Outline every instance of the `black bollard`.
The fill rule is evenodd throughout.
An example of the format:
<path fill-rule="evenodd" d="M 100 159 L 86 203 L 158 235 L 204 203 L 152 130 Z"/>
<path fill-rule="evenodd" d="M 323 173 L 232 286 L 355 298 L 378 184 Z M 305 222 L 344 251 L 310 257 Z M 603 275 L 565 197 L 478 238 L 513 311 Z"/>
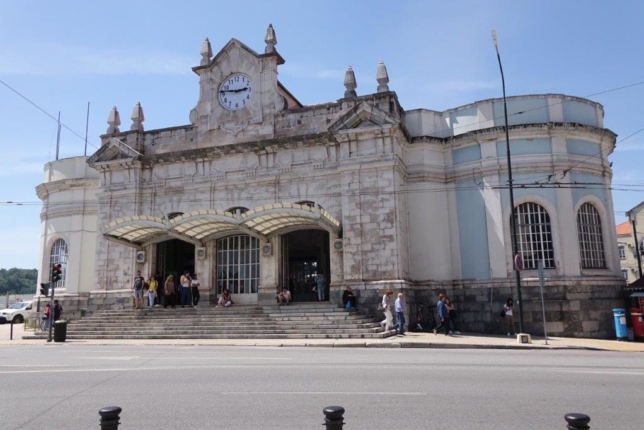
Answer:
<path fill-rule="evenodd" d="M 119 416 L 122 410 L 120 407 L 114 406 L 106 407 L 99 410 L 99 415 L 101 416 L 100 425 L 101 430 L 118 430 L 119 422 Z"/>
<path fill-rule="evenodd" d="M 327 430 L 341 430 L 343 427 L 343 415 L 345 411 L 344 407 L 336 406 L 324 407 L 323 412 L 325 416 L 325 425 Z"/>
<path fill-rule="evenodd" d="M 591 428 L 587 425 L 590 421 L 590 417 L 588 415 L 577 413 L 569 413 L 565 415 L 565 419 L 568 424 L 566 429 L 573 430 L 586 430 Z"/>
<path fill-rule="evenodd" d="M 12 319 L 10 326 L 10 340 L 13 340 L 13 321 Z"/>

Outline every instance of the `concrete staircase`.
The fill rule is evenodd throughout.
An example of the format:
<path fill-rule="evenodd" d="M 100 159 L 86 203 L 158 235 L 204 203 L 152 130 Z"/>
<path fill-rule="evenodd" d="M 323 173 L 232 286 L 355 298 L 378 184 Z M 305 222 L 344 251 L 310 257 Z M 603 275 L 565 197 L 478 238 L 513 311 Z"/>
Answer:
<path fill-rule="evenodd" d="M 164 309 L 159 307 L 140 310 L 129 309 L 109 311 L 97 311 L 91 316 L 69 323 L 67 327 L 67 339 L 240 339 L 298 339 L 381 338 L 390 336 L 394 332 L 384 332 L 379 322 L 354 309 L 348 310 L 334 305 L 323 303 L 300 303 L 287 306 L 248 306 L 234 305 L 229 308 L 220 308 L 208 307 Z M 33 335 L 23 336 L 24 339 L 46 339 L 46 333 L 37 332 Z"/>

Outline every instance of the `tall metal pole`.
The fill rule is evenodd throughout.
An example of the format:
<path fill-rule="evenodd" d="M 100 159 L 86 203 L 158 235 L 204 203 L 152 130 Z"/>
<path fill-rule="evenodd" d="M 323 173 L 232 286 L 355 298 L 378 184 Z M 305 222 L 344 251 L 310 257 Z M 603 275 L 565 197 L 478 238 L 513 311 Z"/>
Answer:
<path fill-rule="evenodd" d="M 90 108 L 90 102 L 88 102 L 87 109 L 86 123 L 85 136 L 84 156 L 88 155 L 87 154 L 88 136 L 88 127 Z"/>
<path fill-rule="evenodd" d="M 636 224 L 636 220 L 632 218 L 631 222 L 635 244 L 635 250 L 637 258 L 638 265 L 639 271 L 639 278 L 642 278 L 643 275 L 641 258 L 638 239 L 637 235 Z"/>
<path fill-rule="evenodd" d="M 522 304 L 521 285 L 520 271 L 515 266 L 516 256 L 518 253 L 518 248 L 516 230 L 516 210 L 514 202 L 513 181 L 511 163 L 511 157 L 508 122 L 505 82 L 495 29 L 492 33 L 493 42 L 495 47 L 502 80 L 503 98 L 505 124 L 506 144 L 506 148 L 508 175 L 510 203 L 511 209 L 511 236 L 513 264 L 515 275 L 518 301 L 519 305 L 519 332 L 523 333 L 524 321 Z"/>
<path fill-rule="evenodd" d="M 58 120 L 57 137 L 56 150 L 56 154 L 55 159 L 57 160 L 59 159 L 59 155 L 60 137 L 61 131 L 60 116 L 60 112 L 59 110 L 58 116 Z"/>

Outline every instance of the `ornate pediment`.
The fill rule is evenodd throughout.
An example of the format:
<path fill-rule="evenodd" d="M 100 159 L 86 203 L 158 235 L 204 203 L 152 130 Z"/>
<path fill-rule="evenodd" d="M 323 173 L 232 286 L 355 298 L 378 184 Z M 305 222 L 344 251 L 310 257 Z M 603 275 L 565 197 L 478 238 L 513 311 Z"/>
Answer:
<path fill-rule="evenodd" d="M 105 144 L 88 159 L 87 163 L 92 167 L 101 164 L 108 164 L 112 162 L 116 162 L 120 163 L 126 161 L 134 161 L 139 159 L 143 155 L 117 138 L 110 138 L 109 142 Z"/>
<path fill-rule="evenodd" d="M 332 132 L 338 132 L 363 128 L 382 127 L 398 125 L 400 121 L 386 112 L 366 102 L 362 102 L 351 109 L 329 126 L 328 130 Z"/>

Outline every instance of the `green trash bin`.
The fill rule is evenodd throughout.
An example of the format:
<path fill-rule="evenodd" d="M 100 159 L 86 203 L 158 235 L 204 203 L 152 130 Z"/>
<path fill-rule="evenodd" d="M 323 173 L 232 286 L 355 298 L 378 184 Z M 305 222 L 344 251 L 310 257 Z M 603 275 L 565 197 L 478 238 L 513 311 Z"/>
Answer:
<path fill-rule="evenodd" d="M 61 320 L 54 322 L 54 328 L 53 326 L 54 331 L 53 338 L 54 342 L 65 342 L 66 340 L 67 321 Z"/>

